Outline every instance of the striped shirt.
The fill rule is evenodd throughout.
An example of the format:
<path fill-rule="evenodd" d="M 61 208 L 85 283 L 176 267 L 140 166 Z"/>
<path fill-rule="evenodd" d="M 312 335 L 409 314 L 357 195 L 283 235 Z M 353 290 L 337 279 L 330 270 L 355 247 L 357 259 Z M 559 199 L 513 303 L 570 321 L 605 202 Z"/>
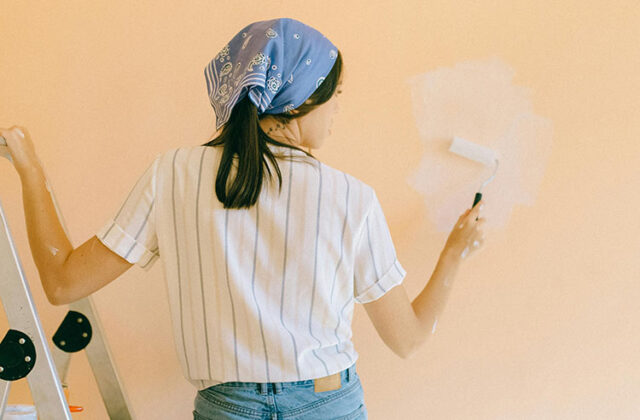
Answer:
<path fill-rule="evenodd" d="M 373 188 L 352 176 L 306 156 L 303 152 L 276 145 L 268 145 L 273 152 L 281 155 L 278 161 L 282 176 L 282 191 L 278 190 L 277 174 L 272 166 L 273 182 L 266 176 L 257 203 L 249 209 L 225 209 L 215 194 L 215 180 L 223 148 L 203 146 L 180 147 L 159 154 L 141 176 L 115 215 L 96 234 L 103 244 L 128 261 L 148 271 L 160 257 L 168 292 L 175 346 L 185 378 L 200 390 L 224 382 L 278 382 L 308 380 L 333 374 L 351 366 L 359 358 L 351 340 L 351 324 L 355 303 L 372 302 L 402 282 L 406 273 L 397 258 L 393 242 L 380 204 Z M 237 166 L 236 156 L 230 178 L 234 177 Z"/>

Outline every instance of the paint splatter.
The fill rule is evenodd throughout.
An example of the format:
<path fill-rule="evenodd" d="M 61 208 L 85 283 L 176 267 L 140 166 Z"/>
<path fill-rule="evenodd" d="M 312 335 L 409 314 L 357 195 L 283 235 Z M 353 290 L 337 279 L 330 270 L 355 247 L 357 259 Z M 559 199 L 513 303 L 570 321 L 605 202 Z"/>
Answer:
<path fill-rule="evenodd" d="M 465 248 L 461 254 L 461 258 L 463 259 L 468 255 L 469 251 L 469 247 L 468 246 L 466 247 Z"/>
<path fill-rule="evenodd" d="M 56 256 L 59 251 L 60 250 L 52 246 L 49 246 L 48 248 L 52 254 L 52 255 Z"/>
<path fill-rule="evenodd" d="M 499 160 L 496 176 L 481 191 L 486 204 L 483 216 L 487 218 L 486 227 L 505 227 L 515 204 L 533 205 L 538 189 L 543 177 L 552 146 L 552 126 L 551 121 L 533 114 L 530 89 L 512 84 L 515 71 L 500 59 L 494 57 L 483 61 L 471 61 L 460 63 L 451 68 L 439 68 L 430 72 L 413 76 L 408 81 L 412 91 L 413 111 L 418 130 L 425 147 L 425 153 L 419 166 L 407 181 L 417 191 L 423 196 L 428 215 L 440 232 L 449 232 L 458 217 L 472 205 L 475 194 L 483 183 L 493 174 L 495 169 L 448 151 L 454 136 L 494 150 Z"/>
<path fill-rule="evenodd" d="M 438 321 L 437 318 L 436 318 L 432 328 L 431 334 L 432 333 L 433 335 L 436 329 L 436 326 Z"/>

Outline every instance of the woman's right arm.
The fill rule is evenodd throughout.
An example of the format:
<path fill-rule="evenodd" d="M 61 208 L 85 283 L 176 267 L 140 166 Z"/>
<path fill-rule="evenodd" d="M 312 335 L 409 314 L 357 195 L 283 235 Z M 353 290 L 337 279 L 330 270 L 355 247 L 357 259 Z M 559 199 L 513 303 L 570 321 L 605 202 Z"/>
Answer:
<path fill-rule="evenodd" d="M 427 285 L 417 298 L 411 303 L 403 283 L 395 286 L 378 299 L 363 305 L 369 318 L 382 340 L 395 354 L 404 359 L 411 357 L 434 331 L 438 316 L 443 309 L 449 293 L 449 287 L 457 271 L 460 261 L 455 259 L 453 255 L 443 252 Z"/>
<path fill-rule="evenodd" d="M 482 231 L 477 228 L 484 223 L 484 219 L 480 218 L 476 221 L 482 200 L 473 209 L 469 209 L 459 218 L 444 247 L 431 278 L 420 294 L 411 302 L 408 297 L 403 284 L 394 287 L 378 299 L 363 305 L 370 319 L 383 341 L 395 354 L 404 359 L 408 358 L 418 350 L 436 330 L 438 317 L 444 309 L 452 284 L 462 260 L 475 250 L 479 249 L 482 243 Z M 476 240 L 478 245 L 474 246 Z"/>
<path fill-rule="evenodd" d="M 411 305 L 421 327 L 420 332 L 417 336 L 417 341 L 412 350 L 411 355 L 436 331 L 438 319 L 446 304 L 454 280 L 462 260 L 479 249 L 483 243 L 483 232 L 479 229 L 485 222 L 485 218 L 478 218 L 483 201 L 479 201 L 473 208 L 467 210 L 457 221 L 441 253 L 438 261 L 430 280 L 420 294 L 412 301 Z"/>

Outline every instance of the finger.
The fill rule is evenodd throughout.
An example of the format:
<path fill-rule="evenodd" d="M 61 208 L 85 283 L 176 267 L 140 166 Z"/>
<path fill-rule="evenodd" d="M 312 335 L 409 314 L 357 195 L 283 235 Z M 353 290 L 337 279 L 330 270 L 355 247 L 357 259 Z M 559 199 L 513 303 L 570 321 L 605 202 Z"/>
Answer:
<path fill-rule="evenodd" d="M 19 133 L 24 133 L 26 132 L 26 128 L 23 127 L 18 125 L 14 125 L 9 128 L 8 128 L 3 129 L 10 132 Z"/>
<path fill-rule="evenodd" d="M 22 127 L 17 125 L 14 125 L 8 130 L 22 138 L 24 138 L 24 132 L 27 130 Z"/>
<path fill-rule="evenodd" d="M 484 242 L 484 236 L 481 231 L 479 234 L 475 235 L 472 241 L 469 241 L 473 244 L 472 245 L 477 243 L 479 245 L 473 245 L 476 247 L 481 247 Z"/>
<path fill-rule="evenodd" d="M 474 217 L 478 220 L 477 217 L 481 207 L 483 206 L 484 202 L 482 199 L 476 205 L 471 208 L 467 209 L 459 218 L 456 224 L 459 229 L 462 229 L 466 224 L 467 219 Z"/>
<path fill-rule="evenodd" d="M 471 209 L 467 209 L 459 218 L 457 222 L 458 228 L 463 228 L 466 224 L 467 226 L 467 219 L 469 216 Z"/>
<path fill-rule="evenodd" d="M 22 131 L 21 131 L 14 126 L 8 129 L 0 129 L 0 135 L 5 138 L 5 140 L 9 138 L 18 137 L 24 138 Z"/>
<path fill-rule="evenodd" d="M 469 210 L 468 210 L 461 214 L 456 223 L 457 227 L 460 229 L 464 227 L 466 217 L 467 217 Z"/>
<path fill-rule="evenodd" d="M 479 213 L 484 204 L 482 200 L 481 200 L 472 208 L 468 216 L 469 218 L 473 218 L 476 220 L 478 220 Z"/>
<path fill-rule="evenodd" d="M 10 131 L 2 129 L 4 130 L 0 131 L 0 138 L 1 136 L 4 140 L 5 141 L 0 141 L 3 145 L 7 145 L 8 147 L 9 139 L 11 136 Z"/>
<path fill-rule="evenodd" d="M 464 213 L 460 216 L 460 219 L 463 219 L 469 216 L 469 215 L 472 211 L 474 209 L 468 208 L 470 209 L 466 209 Z"/>

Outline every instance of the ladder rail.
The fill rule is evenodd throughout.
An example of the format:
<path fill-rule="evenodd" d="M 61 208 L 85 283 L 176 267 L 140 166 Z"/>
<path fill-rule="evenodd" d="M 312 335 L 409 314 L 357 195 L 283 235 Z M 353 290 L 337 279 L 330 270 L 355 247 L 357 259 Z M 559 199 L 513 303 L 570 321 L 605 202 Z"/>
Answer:
<path fill-rule="evenodd" d="M 37 408 L 41 410 L 41 420 L 72 420 L 58 375 L 38 314 L 15 247 L 12 238 L 1 201 L 0 202 L 0 279 L 1 290 L 0 297 L 10 326 L 28 335 L 36 348 L 36 359 L 34 367 L 27 377 L 33 400 Z"/>

